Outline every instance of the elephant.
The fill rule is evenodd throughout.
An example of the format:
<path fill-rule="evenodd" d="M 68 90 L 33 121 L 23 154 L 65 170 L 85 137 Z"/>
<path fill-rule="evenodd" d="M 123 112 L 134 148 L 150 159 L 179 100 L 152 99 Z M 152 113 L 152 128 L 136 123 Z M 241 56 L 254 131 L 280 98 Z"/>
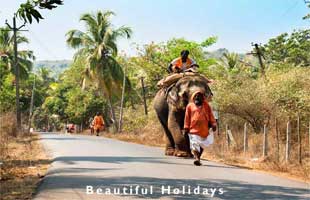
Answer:
<path fill-rule="evenodd" d="M 175 85 L 168 88 L 163 88 L 159 90 L 155 96 L 153 104 L 156 113 L 160 123 L 163 128 L 165 133 L 166 139 L 165 155 L 181 157 L 190 157 L 191 154 L 188 135 L 184 135 L 183 132 L 184 120 L 186 107 L 189 102 L 191 97 L 194 92 L 199 91 L 206 95 L 208 98 L 212 93 L 208 85 L 208 80 L 202 75 L 197 74 L 193 76 L 185 76 L 178 80 Z"/>

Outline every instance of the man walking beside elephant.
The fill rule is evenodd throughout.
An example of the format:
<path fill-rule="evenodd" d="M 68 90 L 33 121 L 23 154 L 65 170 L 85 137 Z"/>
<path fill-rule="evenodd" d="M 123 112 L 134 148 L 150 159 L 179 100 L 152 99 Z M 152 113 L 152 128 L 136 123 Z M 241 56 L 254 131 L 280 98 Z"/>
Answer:
<path fill-rule="evenodd" d="M 195 158 L 194 164 L 198 166 L 201 165 L 200 160 L 202 153 L 203 149 L 207 147 L 213 143 L 213 133 L 209 133 L 209 129 L 212 128 L 213 131 L 216 131 L 216 121 L 214 117 L 210 106 L 205 98 L 204 94 L 198 91 L 193 94 L 191 98 L 191 102 L 187 105 L 185 114 L 184 125 L 185 134 L 188 134 L 190 142 L 190 148 Z"/>

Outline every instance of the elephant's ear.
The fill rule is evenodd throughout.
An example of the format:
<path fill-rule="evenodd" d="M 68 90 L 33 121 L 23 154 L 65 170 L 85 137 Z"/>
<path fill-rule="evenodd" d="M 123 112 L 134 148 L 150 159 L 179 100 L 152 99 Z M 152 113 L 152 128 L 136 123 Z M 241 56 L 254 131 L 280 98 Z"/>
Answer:
<path fill-rule="evenodd" d="M 168 103 L 175 105 L 176 105 L 179 99 L 178 92 L 178 90 L 179 92 L 178 87 L 176 87 L 176 86 L 172 88 L 168 93 L 167 99 Z"/>
<path fill-rule="evenodd" d="M 207 97 L 211 95 L 213 96 L 213 94 L 211 90 L 211 89 L 207 83 L 205 85 L 205 96 Z"/>

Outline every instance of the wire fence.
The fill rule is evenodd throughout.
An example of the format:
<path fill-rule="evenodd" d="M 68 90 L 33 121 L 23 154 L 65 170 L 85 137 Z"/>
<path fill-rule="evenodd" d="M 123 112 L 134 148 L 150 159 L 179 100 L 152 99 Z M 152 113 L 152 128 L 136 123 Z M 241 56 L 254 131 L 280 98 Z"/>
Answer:
<path fill-rule="evenodd" d="M 273 124 L 268 126 L 265 124 L 263 125 L 261 134 L 251 132 L 248 123 L 244 123 L 243 130 L 232 130 L 228 124 L 225 124 L 224 137 L 217 134 L 218 140 L 218 145 L 222 147 L 216 150 L 222 151 L 219 154 L 224 154 L 227 152 L 234 152 L 245 158 L 251 157 L 254 158 L 261 158 L 272 157 L 275 161 L 288 163 L 291 162 L 302 164 L 304 158 L 310 158 L 310 121 L 302 121 L 299 116 L 295 119 L 291 119 L 285 122 L 281 121 L 281 128 L 279 125 L 279 119 L 275 119 Z M 285 127 L 282 126 L 285 123 Z"/>

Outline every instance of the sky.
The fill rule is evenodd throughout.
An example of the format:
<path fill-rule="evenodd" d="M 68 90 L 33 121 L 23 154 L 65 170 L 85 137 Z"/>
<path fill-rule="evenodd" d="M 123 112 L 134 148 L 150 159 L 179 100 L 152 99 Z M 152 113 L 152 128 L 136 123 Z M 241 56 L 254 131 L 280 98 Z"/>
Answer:
<path fill-rule="evenodd" d="M 28 49 L 33 50 L 37 60 L 56 60 L 71 59 L 75 51 L 67 46 L 65 34 L 72 29 L 77 29 L 84 30 L 84 23 L 79 21 L 81 14 L 101 10 L 112 10 L 117 14 L 112 19 L 112 23 L 117 27 L 124 25 L 131 27 L 133 31 L 133 37 L 129 40 L 122 39 L 118 41 L 119 49 L 129 55 L 135 55 L 135 44 L 141 45 L 153 42 L 164 42 L 172 38 L 184 38 L 192 41 L 201 42 L 211 36 L 218 36 L 218 42 L 209 48 L 210 51 L 220 48 L 227 48 L 229 51 L 243 53 L 252 50 L 251 43 L 255 42 L 264 44 L 271 38 L 285 32 L 291 32 L 295 29 L 300 29 L 309 28 L 310 20 L 302 20 L 302 18 L 310 10 L 306 8 L 304 0 L 185 0 L 75 0 L 64 0 L 64 5 L 60 6 L 52 11 L 41 11 L 44 18 L 38 25 L 36 22 L 25 27 L 29 31 L 22 33 L 31 40 L 29 44 L 21 46 L 20 49 Z M 7 18 L 11 24 L 13 14 L 25 0 L 0 0 L 0 26 L 4 25 Z"/>

